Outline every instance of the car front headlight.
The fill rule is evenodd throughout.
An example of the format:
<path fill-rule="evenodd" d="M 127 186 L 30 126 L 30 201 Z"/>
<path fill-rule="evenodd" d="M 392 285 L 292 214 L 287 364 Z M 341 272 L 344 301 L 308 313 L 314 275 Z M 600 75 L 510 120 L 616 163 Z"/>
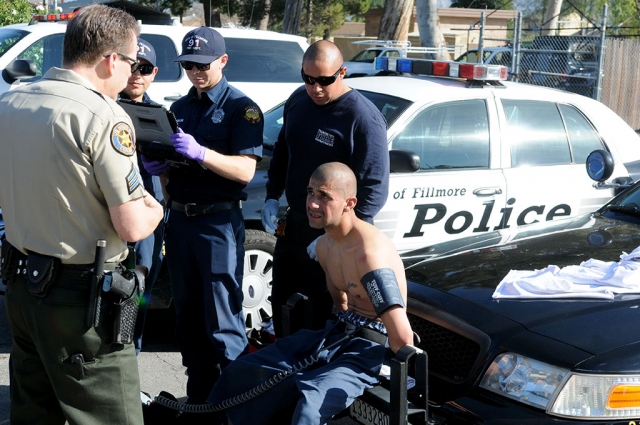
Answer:
<path fill-rule="evenodd" d="M 549 403 L 570 371 L 514 353 L 504 353 L 495 358 L 480 383 L 480 387 L 538 408 L 546 409 Z"/>
<path fill-rule="evenodd" d="M 625 419 L 640 417 L 640 375 L 593 375 L 572 373 L 567 370 L 514 353 L 503 353 L 495 358 L 487 370 L 481 382 L 480 387 L 526 404 L 543 409 L 552 415 L 581 419 L 604 419 L 608 418 Z"/>
<path fill-rule="evenodd" d="M 549 411 L 550 414 L 569 417 L 596 419 L 601 418 L 615 418 L 622 419 L 640 417 L 640 376 L 634 375 L 596 375 L 572 374 L 563 387 Z"/>

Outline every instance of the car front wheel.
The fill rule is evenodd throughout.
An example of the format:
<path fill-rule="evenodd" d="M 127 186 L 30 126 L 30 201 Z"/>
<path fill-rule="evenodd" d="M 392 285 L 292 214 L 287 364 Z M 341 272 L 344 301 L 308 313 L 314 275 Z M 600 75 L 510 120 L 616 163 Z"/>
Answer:
<path fill-rule="evenodd" d="M 244 276 L 242 285 L 244 297 L 243 306 L 247 330 L 258 328 L 261 323 L 271 317 L 272 311 L 270 298 L 272 286 L 272 277 L 273 255 L 276 241 L 275 237 L 263 231 L 251 229 L 246 229 L 245 234 Z"/>

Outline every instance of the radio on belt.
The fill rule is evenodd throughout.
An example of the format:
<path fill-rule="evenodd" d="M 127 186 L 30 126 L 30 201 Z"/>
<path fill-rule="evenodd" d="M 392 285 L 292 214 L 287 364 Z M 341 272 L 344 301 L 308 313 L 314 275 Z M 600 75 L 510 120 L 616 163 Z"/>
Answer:
<path fill-rule="evenodd" d="M 436 76 L 458 78 L 466 79 L 470 82 L 483 82 L 495 85 L 502 81 L 507 80 L 508 76 L 508 67 L 500 65 L 490 65 L 467 63 L 463 63 L 452 61 L 444 61 L 420 59 L 379 57 L 375 59 L 375 69 L 383 71 L 394 71 L 419 75 Z"/>

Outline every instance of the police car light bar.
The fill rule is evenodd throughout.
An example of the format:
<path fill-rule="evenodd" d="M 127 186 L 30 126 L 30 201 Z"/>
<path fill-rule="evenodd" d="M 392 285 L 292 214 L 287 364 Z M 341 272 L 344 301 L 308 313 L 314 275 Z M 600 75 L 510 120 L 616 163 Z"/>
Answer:
<path fill-rule="evenodd" d="M 508 70 L 506 66 L 496 65 L 488 65 L 468 63 L 463 63 L 451 61 L 442 61 L 422 59 L 396 58 L 378 57 L 375 61 L 375 69 L 383 71 L 392 71 L 422 75 L 452 77 L 478 81 L 503 81 L 508 79 Z"/>
<path fill-rule="evenodd" d="M 71 13 L 50 14 L 42 15 L 32 15 L 32 22 L 50 22 L 67 21 L 72 19 L 76 15 L 75 11 Z"/>

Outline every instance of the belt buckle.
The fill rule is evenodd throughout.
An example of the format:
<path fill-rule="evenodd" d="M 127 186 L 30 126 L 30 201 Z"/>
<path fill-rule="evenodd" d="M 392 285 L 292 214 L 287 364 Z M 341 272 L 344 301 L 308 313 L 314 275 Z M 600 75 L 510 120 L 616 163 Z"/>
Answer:
<path fill-rule="evenodd" d="M 185 209 L 185 212 L 186 216 L 193 216 L 197 215 L 197 213 L 196 211 L 190 212 L 191 207 L 196 207 L 196 204 L 194 203 L 188 203 L 184 205 Z"/>

